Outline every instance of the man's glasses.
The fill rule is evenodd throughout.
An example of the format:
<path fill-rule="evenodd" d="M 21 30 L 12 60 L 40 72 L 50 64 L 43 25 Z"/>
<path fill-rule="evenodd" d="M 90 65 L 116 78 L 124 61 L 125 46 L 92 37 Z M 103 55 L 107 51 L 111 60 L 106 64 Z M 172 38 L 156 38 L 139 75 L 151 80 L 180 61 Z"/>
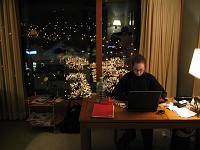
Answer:
<path fill-rule="evenodd" d="M 132 69 L 136 72 L 143 72 L 144 70 L 145 69 L 140 69 L 134 68 Z"/>

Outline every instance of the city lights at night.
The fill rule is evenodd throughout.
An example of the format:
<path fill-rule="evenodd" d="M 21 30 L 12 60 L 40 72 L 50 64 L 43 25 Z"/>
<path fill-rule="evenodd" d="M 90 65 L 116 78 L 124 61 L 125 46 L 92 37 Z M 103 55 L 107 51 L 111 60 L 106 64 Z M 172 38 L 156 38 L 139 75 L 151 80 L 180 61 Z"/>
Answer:
<path fill-rule="evenodd" d="M 96 67 L 90 67 L 96 63 L 96 18 L 96 8 L 95 1 L 81 1 L 65 3 L 66 2 L 56 3 L 50 0 L 48 4 L 44 1 L 31 0 L 29 3 L 28 11 L 24 8 L 28 12 L 29 16 L 25 16 L 22 12 L 21 17 L 21 27 L 23 47 L 25 51 L 24 56 L 25 60 L 26 80 L 26 85 L 30 94 L 40 91 L 53 93 L 57 93 L 67 98 L 73 98 L 75 99 L 85 92 L 90 92 L 87 90 L 82 93 L 79 90 L 83 89 L 83 86 L 87 87 L 91 89 L 90 93 L 86 93 L 83 95 L 91 95 L 92 92 L 95 92 L 96 76 Z M 130 60 L 133 55 L 138 52 L 139 43 L 136 42 L 137 36 L 135 33 L 137 30 L 137 21 L 133 20 L 134 24 L 129 25 L 129 20 L 134 18 L 133 17 L 134 10 L 127 8 L 128 2 L 127 0 L 127 4 L 121 5 L 117 3 L 107 3 L 103 4 L 102 17 L 102 63 L 104 79 L 111 93 L 113 86 L 118 82 L 118 76 L 124 74 L 129 70 Z M 112 17 L 113 13 L 111 10 L 115 11 L 120 6 L 124 6 L 121 8 L 127 9 L 127 22 L 122 22 L 117 28 L 113 25 L 113 21 L 117 16 L 123 18 L 126 16 L 117 13 Z M 77 80 L 84 81 L 80 87 L 77 85 L 75 89 L 71 88 L 77 83 L 74 79 L 73 83 L 71 78 L 65 79 L 72 73 L 77 76 Z M 78 78 L 78 74 L 84 74 L 83 78 Z M 118 64 L 120 65 L 117 67 L 113 65 Z M 21 8 L 25 6 L 23 2 Z M 44 79 L 48 79 L 45 83 Z"/>

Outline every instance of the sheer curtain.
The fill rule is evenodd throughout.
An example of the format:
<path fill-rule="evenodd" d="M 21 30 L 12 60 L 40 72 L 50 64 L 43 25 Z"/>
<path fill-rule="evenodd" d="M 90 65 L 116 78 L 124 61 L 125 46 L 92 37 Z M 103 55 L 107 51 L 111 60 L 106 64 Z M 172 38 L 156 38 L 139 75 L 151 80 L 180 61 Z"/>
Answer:
<path fill-rule="evenodd" d="M 169 96 L 167 97 L 176 96 L 177 80 L 177 73 L 179 50 L 181 24 L 182 10 L 182 6 L 183 0 L 142 0 L 141 7 L 141 31 L 140 48 L 139 52 L 144 55 L 147 60 L 146 70 L 154 75 L 163 86 L 166 90 Z"/>
<path fill-rule="evenodd" d="M 18 2 L 17 0 L 1 0 L 0 3 L 0 119 L 3 120 L 9 119 L 10 120 L 21 119 L 25 118 L 24 90 L 22 66 L 22 57 L 20 47 L 20 31 L 19 18 L 17 6 Z"/>

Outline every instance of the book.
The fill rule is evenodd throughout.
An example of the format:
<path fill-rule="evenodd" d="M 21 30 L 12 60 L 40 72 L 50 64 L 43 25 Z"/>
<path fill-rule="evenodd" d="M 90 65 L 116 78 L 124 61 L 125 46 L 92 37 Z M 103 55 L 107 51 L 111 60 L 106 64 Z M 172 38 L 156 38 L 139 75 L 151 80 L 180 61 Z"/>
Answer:
<path fill-rule="evenodd" d="M 93 110 L 92 113 L 92 117 L 107 118 L 114 118 L 114 105 L 112 104 L 104 105 L 106 104 L 94 104 Z"/>

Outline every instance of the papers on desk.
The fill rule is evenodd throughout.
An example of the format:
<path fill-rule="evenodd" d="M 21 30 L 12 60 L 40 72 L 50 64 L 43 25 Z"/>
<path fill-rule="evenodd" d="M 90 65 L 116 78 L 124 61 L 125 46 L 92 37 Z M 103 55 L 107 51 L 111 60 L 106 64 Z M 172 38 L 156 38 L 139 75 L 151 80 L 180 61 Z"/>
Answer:
<path fill-rule="evenodd" d="M 175 107 L 171 101 L 170 103 L 166 105 L 166 108 L 170 109 L 171 110 L 172 110 L 177 113 L 180 117 L 185 118 L 191 117 L 196 115 L 197 113 L 194 112 L 185 107 L 178 108 L 176 105 Z"/>
<path fill-rule="evenodd" d="M 185 118 L 191 117 L 196 115 L 197 113 L 194 112 L 185 107 L 179 108 L 177 106 L 173 106 L 172 110 L 176 112 L 180 117 Z"/>

